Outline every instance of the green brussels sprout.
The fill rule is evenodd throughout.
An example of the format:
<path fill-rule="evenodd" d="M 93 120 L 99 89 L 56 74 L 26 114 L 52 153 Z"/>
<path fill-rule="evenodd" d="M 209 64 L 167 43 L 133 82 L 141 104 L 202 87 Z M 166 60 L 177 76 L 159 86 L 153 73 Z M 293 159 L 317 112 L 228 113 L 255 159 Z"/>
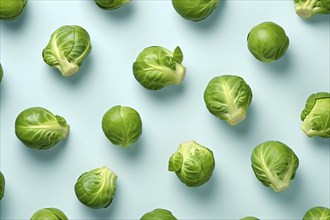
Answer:
<path fill-rule="evenodd" d="M 172 0 L 172 4 L 177 13 L 184 18 L 188 20 L 195 21 L 200 21 L 206 19 L 217 7 L 219 3 L 219 0 Z"/>
<path fill-rule="evenodd" d="M 325 207 L 317 206 L 318 207 L 314 207 L 308 210 L 303 217 L 303 220 L 329 220 L 330 218 L 330 209 Z"/>
<path fill-rule="evenodd" d="M 79 26 L 75 25 L 66 25 L 59 28 L 52 34 L 49 42 L 42 52 L 43 59 L 48 65 L 57 68 L 61 72 L 63 76 L 68 77 L 73 75 L 78 72 L 83 61 L 88 55 L 92 49 L 91 44 L 90 37 L 87 31 L 83 28 Z"/>
<path fill-rule="evenodd" d="M 248 217 L 244 217 L 239 220 L 261 220 L 257 218 L 252 216 L 246 216 Z"/>
<path fill-rule="evenodd" d="M 289 187 L 292 179 L 294 179 L 296 171 L 299 165 L 299 160 L 293 150 L 283 143 L 276 141 L 267 141 L 258 145 L 257 145 L 253 151 L 251 158 L 251 164 L 256 177 L 263 185 L 267 187 L 271 187 L 275 192 L 279 192 L 283 191 Z"/>
<path fill-rule="evenodd" d="M 123 5 L 128 3 L 132 1 L 130 0 L 95 0 L 95 2 L 100 8 L 108 10 L 111 10 L 119 8 Z"/>
<path fill-rule="evenodd" d="M 41 150 L 49 149 L 63 139 L 66 139 L 69 133 L 70 127 L 66 122 L 66 120 L 62 117 L 54 114 L 44 108 L 38 107 L 31 107 L 21 112 L 17 117 L 15 123 L 15 132 L 18 139 L 24 144 L 28 147 Z"/>
<path fill-rule="evenodd" d="M 168 165 L 168 170 L 175 172 L 179 179 L 185 184 L 190 187 L 195 187 L 200 186 L 209 181 L 212 175 L 215 165 L 215 160 L 213 156 L 213 152 L 209 149 L 199 144 L 194 141 L 191 141 L 180 144 L 178 150 L 170 157 Z"/>
<path fill-rule="evenodd" d="M 206 106 L 210 113 L 211 113 L 218 118 L 225 121 L 232 126 L 234 126 L 238 124 L 246 118 L 247 111 L 252 99 L 252 91 L 248 84 L 241 77 L 232 75 L 221 75 L 223 76 L 218 76 L 211 79 L 206 88 L 204 94 L 204 99 Z"/>
<path fill-rule="evenodd" d="M 289 39 L 282 27 L 272 22 L 263 22 L 253 27 L 248 34 L 247 38 L 248 48 L 254 57 L 260 61 L 269 63 L 279 59 L 284 56 L 288 48 L 289 44 Z"/>
<path fill-rule="evenodd" d="M 330 0 L 294 0 L 295 10 L 297 15 L 305 19 L 310 18 L 318 14 L 330 14 Z"/>
<path fill-rule="evenodd" d="M 173 216 L 173 214 L 169 211 L 165 209 L 158 208 L 146 213 L 139 219 L 142 220 L 177 220 L 177 218 Z"/>
<path fill-rule="evenodd" d="M 142 133 L 142 122 L 139 113 L 134 109 L 130 107 L 117 105 L 109 109 L 104 115 L 102 119 L 102 128 L 105 135 L 110 141 L 113 145 L 119 145 L 125 147 L 129 147 L 127 146 L 134 143 L 138 140 Z"/>
<path fill-rule="evenodd" d="M 27 0 L 0 0 L 0 19 L 14 19 L 20 15 L 23 11 L 27 3 Z"/>
<path fill-rule="evenodd" d="M 165 48 L 158 46 L 152 46 L 144 49 L 138 56 L 136 60 L 133 64 L 133 71 L 135 79 L 144 87 L 151 90 L 158 90 L 163 88 L 169 85 L 177 85 L 181 84 L 184 79 L 186 71 L 186 68 L 181 64 L 183 60 L 183 55 L 181 49 L 178 47 L 176 47 L 173 53 Z"/>
<path fill-rule="evenodd" d="M 1 63 L 0 64 L 0 82 L 1 82 L 3 75 L 3 71 Z"/>
<path fill-rule="evenodd" d="M 0 170 L 0 202 L 4 196 L 5 188 L 5 179 L 3 174 Z"/>
<path fill-rule="evenodd" d="M 301 128 L 306 135 L 310 137 L 317 136 L 325 138 L 330 138 L 330 93 L 326 92 L 321 92 L 310 95 L 308 98 L 304 109 L 301 113 L 301 119 L 303 122 Z"/>
<path fill-rule="evenodd" d="M 32 220 L 68 220 L 67 216 L 60 210 L 56 208 L 44 208 L 35 212 L 31 218 L 29 219 Z"/>
<path fill-rule="evenodd" d="M 105 166 L 94 169 L 84 173 L 79 177 L 74 187 L 75 193 L 79 201 L 88 207 L 96 209 L 104 208 L 108 207 L 111 203 L 113 199 L 116 189 L 116 181 L 118 176 L 115 173 Z"/>

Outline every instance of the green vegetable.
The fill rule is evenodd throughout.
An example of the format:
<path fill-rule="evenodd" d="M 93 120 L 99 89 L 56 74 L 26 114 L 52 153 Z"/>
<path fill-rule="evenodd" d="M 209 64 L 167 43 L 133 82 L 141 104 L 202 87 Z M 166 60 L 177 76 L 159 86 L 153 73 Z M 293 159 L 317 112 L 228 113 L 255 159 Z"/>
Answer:
<path fill-rule="evenodd" d="M 247 111 L 252 99 L 252 91 L 248 84 L 241 77 L 232 75 L 221 75 L 213 78 L 208 84 L 205 90 L 204 95 L 204 100 L 207 108 L 212 114 L 220 119 L 224 120 L 228 123 L 233 126 L 238 124 L 246 118 Z"/>
<path fill-rule="evenodd" d="M 34 213 L 30 220 L 68 220 L 67 216 L 60 210 L 56 208 L 43 208 Z"/>
<path fill-rule="evenodd" d="M 104 133 L 111 143 L 115 145 L 119 145 L 125 147 L 136 142 L 142 134 L 142 122 L 139 113 L 134 109 L 130 107 L 117 105 L 109 109 L 104 115 L 102 121 L 102 128 Z"/>
<path fill-rule="evenodd" d="M 244 217 L 239 220 L 261 220 L 257 218 L 252 216 L 246 216 L 248 217 Z"/>
<path fill-rule="evenodd" d="M 66 139 L 69 133 L 70 127 L 66 122 L 66 120 L 62 117 L 54 114 L 44 108 L 38 107 L 31 107 L 21 112 L 17 117 L 15 123 L 15 131 L 17 138 L 27 146 L 34 149 L 44 150 L 50 148 L 56 144 L 62 139 Z"/>
<path fill-rule="evenodd" d="M 310 95 L 308 98 L 304 109 L 301 113 L 301 119 L 303 122 L 301 128 L 306 135 L 310 137 L 315 136 L 326 138 L 330 138 L 330 93 L 326 92 L 321 92 Z"/>
<path fill-rule="evenodd" d="M 184 18 L 188 20 L 196 21 L 200 21 L 205 19 L 212 13 L 214 9 L 216 9 L 219 3 L 219 0 L 172 0 L 172 4 L 177 13 Z"/>
<path fill-rule="evenodd" d="M 108 167 L 102 166 L 104 167 L 94 169 L 90 171 L 83 173 L 78 179 L 75 185 L 74 190 L 75 188 L 75 193 L 79 201 L 85 205 L 91 208 L 97 209 L 104 208 L 108 207 L 111 203 L 113 199 L 116 189 L 116 181 L 118 176 L 112 171 Z"/>
<path fill-rule="evenodd" d="M 20 15 L 23 11 L 27 3 L 27 0 L 0 0 L 0 19 L 14 19 Z"/>
<path fill-rule="evenodd" d="M 303 220 L 329 220 L 330 218 L 330 209 L 325 207 L 318 206 L 310 209 L 306 212 L 303 218 Z"/>
<path fill-rule="evenodd" d="M 3 71 L 1 63 L 0 64 L 0 82 L 1 82 L 3 75 Z"/>
<path fill-rule="evenodd" d="M 177 220 L 177 218 L 173 216 L 173 214 L 169 211 L 165 209 L 156 208 L 158 209 L 154 209 L 154 210 L 144 214 L 140 219 L 141 220 Z"/>
<path fill-rule="evenodd" d="M 108 10 L 111 10 L 119 8 L 123 5 L 128 3 L 132 0 L 95 0 L 95 2 L 100 8 Z"/>
<path fill-rule="evenodd" d="M 193 187 L 200 186 L 209 181 L 212 175 L 215 165 L 215 161 L 213 156 L 213 152 L 209 149 L 199 144 L 194 141 L 191 141 L 180 144 L 178 150 L 170 157 L 168 165 L 168 170 L 175 172 L 179 179 L 188 186 Z"/>
<path fill-rule="evenodd" d="M 63 76 L 68 77 L 73 75 L 78 72 L 83 61 L 88 55 L 92 49 L 89 35 L 87 31 L 81 27 L 76 25 L 67 25 L 59 28 L 52 34 L 49 42 L 45 48 L 42 52 L 43 59 L 48 65 L 57 68 L 61 72 Z"/>
<path fill-rule="evenodd" d="M 295 8 L 297 15 L 301 16 L 300 17 L 305 19 L 313 17 L 314 15 L 321 14 L 330 14 L 330 0 L 294 0 Z"/>
<path fill-rule="evenodd" d="M 299 165 L 299 160 L 291 148 L 284 144 L 278 141 L 267 141 L 262 143 L 255 147 L 252 154 L 251 158 L 251 162 L 253 170 L 257 178 L 263 185 L 267 187 L 271 187 L 275 192 L 280 192 L 288 188 L 292 179 L 294 179 L 296 171 Z"/>
<path fill-rule="evenodd" d="M 248 47 L 249 50 L 255 58 L 263 62 L 272 62 L 279 59 L 284 56 L 288 48 L 289 44 L 289 39 L 282 27 L 272 22 L 263 22 L 253 27 L 249 33 L 247 37 Z"/>
<path fill-rule="evenodd" d="M 5 188 L 5 179 L 3 174 L 0 170 L 0 202 L 4 196 Z"/>
<path fill-rule="evenodd" d="M 169 85 L 177 85 L 181 84 L 184 79 L 186 71 L 186 68 L 181 64 L 183 60 L 183 55 L 181 49 L 178 47 L 176 47 L 173 53 L 165 48 L 158 46 L 150 46 L 152 47 L 145 48 L 138 56 L 136 60 L 133 65 L 133 72 L 136 79 L 141 85 L 147 89 L 154 90 L 158 90 L 163 88 Z"/>

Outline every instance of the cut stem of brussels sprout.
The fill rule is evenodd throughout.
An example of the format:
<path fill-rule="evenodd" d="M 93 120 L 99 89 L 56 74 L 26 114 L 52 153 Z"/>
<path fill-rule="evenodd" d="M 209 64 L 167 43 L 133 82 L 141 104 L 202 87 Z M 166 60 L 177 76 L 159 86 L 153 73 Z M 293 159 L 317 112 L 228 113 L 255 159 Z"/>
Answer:
<path fill-rule="evenodd" d="M 294 1 L 295 5 L 296 14 L 302 18 L 307 19 L 312 17 L 317 14 L 329 14 L 330 12 L 330 1 L 328 0 L 296 0 Z"/>
<path fill-rule="evenodd" d="M 241 108 L 236 108 L 235 110 L 233 109 L 229 110 L 228 118 L 227 122 L 232 126 L 234 126 L 238 124 L 246 118 L 246 111 Z"/>
<path fill-rule="evenodd" d="M 68 60 L 64 58 L 65 59 L 60 58 L 60 55 L 58 59 L 59 65 L 54 66 L 64 75 L 62 76 L 68 77 L 73 75 L 79 71 L 80 67 L 76 64 L 68 62 Z"/>

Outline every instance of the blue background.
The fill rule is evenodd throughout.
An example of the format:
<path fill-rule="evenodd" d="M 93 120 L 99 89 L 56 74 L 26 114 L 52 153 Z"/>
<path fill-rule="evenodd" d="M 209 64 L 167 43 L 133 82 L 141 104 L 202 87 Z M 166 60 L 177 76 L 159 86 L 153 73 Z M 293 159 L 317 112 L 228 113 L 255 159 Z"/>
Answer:
<path fill-rule="evenodd" d="M 321 91 L 329 91 L 329 15 L 320 15 L 308 20 L 303 20 L 295 14 L 293 1 L 224 1 L 206 20 L 196 23 L 183 19 L 175 12 L 170 1 L 134 1 L 115 11 L 102 10 L 92 1 L 44 1 L 30 0 L 24 12 L 17 19 L 10 21 L 1 21 L 1 63 L 5 71 L 1 86 L 1 169 L 6 179 L 5 196 L 1 202 L 1 219 L 29 219 L 37 209 L 48 207 L 58 207 L 71 219 L 138 219 L 145 213 L 158 207 L 170 210 L 178 219 L 237 219 L 249 215 L 265 219 L 300 219 L 309 208 L 319 205 L 329 207 L 329 139 L 309 138 L 300 130 L 300 115 L 309 94 Z M 187 72 L 183 85 L 171 86 L 159 91 L 147 91 L 133 78 L 132 65 L 140 51 L 151 45 L 159 45 L 172 50 L 177 46 L 181 47 Z M 208 113 L 203 100 L 203 92 L 210 79 L 223 74 L 241 75 L 252 88 L 253 98 L 246 120 L 234 128 Z M 250 165 L 251 152 L 255 146 L 267 140 L 278 140 L 290 146 L 300 159 L 300 165 L 289 189 L 279 194 L 261 184 L 255 177 Z M 59 26 L 72 24 L 80 25 L 90 33 L 93 49 L 82 65 L 80 72 L 69 78 L 63 78 L 59 72 L 44 63 L 41 54 L 51 35 Z M 35 151 L 24 146 L 15 136 L 14 122 L 20 111 L 33 106 L 41 106 L 65 118 L 71 127 L 69 138 L 48 151 Z M 178 180 L 175 174 L 167 171 L 168 158 L 177 150 L 179 144 L 188 140 L 193 140 L 213 150 L 216 161 L 214 173 L 209 183 L 197 188 L 188 188 Z M 118 174 L 116 195 L 109 208 L 98 210 L 87 208 L 78 201 L 74 193 L 74 185 L 80 174 L 103 165 L 107 166 Z M 112 145 L 103 134 L 101 127 L 102 116 L 111 107 L 119 104 L 133 107 L 140 113 L 143 123 L 143 134 L 137 143 L 126 149 Z M 246 37 L 252 26 L 265 21 L 272 21 L 282 26 L 291 40 L 286 56 L 276 62 L 269 64 L 256 60 L 247 49 Z"/>

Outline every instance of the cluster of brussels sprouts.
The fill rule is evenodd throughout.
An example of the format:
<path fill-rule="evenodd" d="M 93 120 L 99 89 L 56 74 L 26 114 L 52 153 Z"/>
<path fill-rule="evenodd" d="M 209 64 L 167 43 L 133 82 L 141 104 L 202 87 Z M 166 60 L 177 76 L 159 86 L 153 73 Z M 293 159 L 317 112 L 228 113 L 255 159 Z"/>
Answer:
<path fill-rule="evenodd" d="M 204 92 L 204 100 L 206 107 L 211 114 L 233 126 L 242 122 L 247 116 L 247 112 L 252 100 L 252 90 L 241 76 L 225 74 L 215 77 L 209 81 Z M 174 48 L 173 52 L 161 46 L 150 46 L 140 52 L 132 66 L 133 76 L 145 88 L 151 90 L 159 90 L 167 86 L 181 84 L 185 78 L 186 68 L 183 64 L 183 53 L 179 47 Z M 299 163 L 298 157 L 290 147 L 279 141 L 270 140 L 256 146 L 251 155 L 251 166 L 256 177 L 264 186 L 272 188 L 276 192 L 280 192 L 288 188 L 296 173 Z M 90 35 L 84 28 L 76 25 L 64 25 L 53 32 L 48 43 L 42 52 L 43 60 L 50 66 L 57 68 L 64 77 L 70 77 L 78 72 L 83 61 L 92 50 Z M 68 136 L 70 131 L 70 126 L 62 116 L 55 115 L 50 111 L 42 107 L 32 107 L 24 110 L 17 116 L 15 123 L 15 133 L 18 139 L 29 148 L 41 150 L 49 149 Z M 215 159 L 211 150 L 195 141 L 189 141 L 180 144 L 176 152 L 170 156 L 168 163 L 168 171 L 175 173 L 180 181 L 190 187 L 197 187 L 206 183 L 211 179 L 215 166 Z M 107 208 L 115 197 L 117 174 L 104 166 L 82 173 L 78 178 L 74 186 L 74 190 L 78 200 L 86 206 L 94 209 Z M 289 39 L 282 27 L 275 23 L 267 21 L 254 26 L 247 35 L 247 48 L 255 58 L 266 63 L 274 62 L 284 56 L 289 46 Z M 104 113 L 102 120 L 102 129 L 107 139 L 114 145 L 126 147 L 137 142 L 142 134 L 142 121 L 138 112 L 131 107 L 116 105 Z M 319 92 L 309 96 L 301 115 L 302 124 L 301 129 L 309 137 L 315 136 L 330 138 L 330 92 Z M 220 0 L 172 0 L 173 7 L 177 13 L 185 19 L 196 22 L 206 19 L 219 5 Z M 294 0 L 296 13 L 303 18 L 309 18 L 317 14 L 330 14 L 330 0 Z M 13 19 L 20 15 L 27 4 L 27 0 L 0 0 L 0 19 Z M 30 220 L 45 219 L 68 219 L 62 211 L 56 208 L 43 208 L 33 214 Z M 144 220 L 177 220 L 171 212 L 165 209 L 158 208 L 145 214 L 139 219 Z M 308 210 L 302 220 L 317 219 L 330 219 L 330 209 L 318 206 Z M 111 10 L 119 8 L 131 0 L 94 0 L 101 9 Z M 5 189 L 5 177 L 0 171 L 0 201 L 3 197 Z M 258 220 L 258 218 L 250 216 L 240 220 Z M 3 75 L 3 70 L 0 63 L 0 82 Z"/>

